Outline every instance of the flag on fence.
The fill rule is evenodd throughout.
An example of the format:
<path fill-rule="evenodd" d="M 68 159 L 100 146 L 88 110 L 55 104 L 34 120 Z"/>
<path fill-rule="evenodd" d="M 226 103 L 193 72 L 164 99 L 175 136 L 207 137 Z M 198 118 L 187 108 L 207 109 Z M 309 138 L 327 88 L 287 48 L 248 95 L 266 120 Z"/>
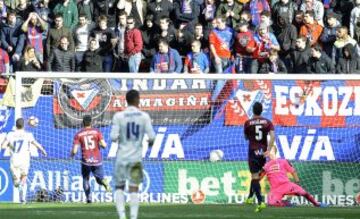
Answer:
<path fill-rule="evenodd" d="M 45 79 L 38 79 L 31 85 L 22 85 L 20 89 L 21 89 L 21 106 L 19 107 L 25 108 L 30 107 L 34 107 L 36 103 L 40 96 L 42 87 L 44 80 Z M 12 76 L 9 80 L 5 93 L 4 93 L 2 101 L 1 100 L 0 105 L 2 105 L 10 107 L 15 107 L 15 90 L 16 92 L 15 80 Z"/>

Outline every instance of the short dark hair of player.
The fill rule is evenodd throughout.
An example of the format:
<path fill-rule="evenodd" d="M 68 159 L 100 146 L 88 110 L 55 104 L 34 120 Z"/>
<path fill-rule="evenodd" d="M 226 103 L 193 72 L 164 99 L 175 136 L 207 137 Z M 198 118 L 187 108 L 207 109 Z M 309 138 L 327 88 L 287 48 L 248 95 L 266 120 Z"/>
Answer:
<path fill-rule="evenodd" d="M 17 129 L 21 129 L 25 126 L 24 125 L 25 122 L 23 118 L 18 118 L 16 121 L 16 127 Z"/>
<path fill-rule="evenodd" d="M 263 111 L 263 107 L 261 103 L 259 102 L 255 102 L 253 106 L 253 113 L 258 116 L 261 115 L 262 111 Z"/>
<path fill-rule="evenodd" d="M 92 121 L 92 117 L 89 115 L 85 115 L 83 118 L 83 123 L 84 127 L 92 126 L 91 125 Z"/>
<path fill-rule="evenodd" d="M 140 96 L 139 92 L 136 90 L 133 89 L 129 91 L 126 94 L 126 100 L 129 105 L 135 105 L 139 102 Z"/>

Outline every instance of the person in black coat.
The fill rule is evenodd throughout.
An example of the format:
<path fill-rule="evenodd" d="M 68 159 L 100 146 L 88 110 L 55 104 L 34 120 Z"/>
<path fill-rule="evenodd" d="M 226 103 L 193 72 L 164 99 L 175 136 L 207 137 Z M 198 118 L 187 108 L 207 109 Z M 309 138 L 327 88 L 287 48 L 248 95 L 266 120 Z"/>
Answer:
<path fill-rule="evenodd" d="M 309 46 L 309 44 L 306 37 L 301 37 L 301 36 L 297 38 L 296 43 L 296 48 L 295 50 L 291 52 L 291 71 L 288 72 L 295 73 L 306 73 L 308 61 L 311 56 L 311 49 Z"/>
<path fill-rule="evenodd" d="M 355 51 L 356 50 L 354 46 L 351 44 L 347 44 L 342 48 L 343 57 L 339 59 L 339 61 L 337 65 L 336 72 L 342 74 L 359 74 L 360 72 L 360 59 L 359 57 Z"/>
<path fill-rule="evenodd" d="M 332 61 L 330 57 L 325 53 L 319 45 L 318 45 L 311 47 L 311 57 L 309 60 L 307 67 L 307 72 L 309 73 L 318 74 L 322 74 L 335 73 L 335 66 Z"/>
<path fill-rule="evenodd" d="M 141 29 L 143 41 L 143 47 L 142 54 L 144 58 L 140 67 L 142 68 L 141 71 L 148 71 L 152 59 L 156 52 L 155 36 L 158 31 L 158 29 L 154 22 L 154 15 L 150 14 L 148 14 L 145 19 L 144 25 Z"/>
<path fill-rule="evenodd" d="M 91 39 L 89 43 L 89 49 L 84 53 L 84 57 L 82 62 L 81 65 L 81 71 L 86 72 L 102 72 L 102 58 L 99 54 L 98 47 L 98 43 L 96 39 Z"/>

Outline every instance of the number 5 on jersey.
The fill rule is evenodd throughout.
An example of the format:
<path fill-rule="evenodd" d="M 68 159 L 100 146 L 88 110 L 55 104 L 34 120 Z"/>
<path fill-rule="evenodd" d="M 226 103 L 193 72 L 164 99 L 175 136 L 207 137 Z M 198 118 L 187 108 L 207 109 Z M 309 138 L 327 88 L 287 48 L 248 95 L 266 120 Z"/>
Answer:
<path fill-rule="evenodd" d="M 260 125 L 256 125 L 255 127 L 255 131 L 256 135 L 255 133 L 255 138 L 257 141 L 261 141 L 263 137 L 263 133 L 261 129 L 263 127 Z"/>

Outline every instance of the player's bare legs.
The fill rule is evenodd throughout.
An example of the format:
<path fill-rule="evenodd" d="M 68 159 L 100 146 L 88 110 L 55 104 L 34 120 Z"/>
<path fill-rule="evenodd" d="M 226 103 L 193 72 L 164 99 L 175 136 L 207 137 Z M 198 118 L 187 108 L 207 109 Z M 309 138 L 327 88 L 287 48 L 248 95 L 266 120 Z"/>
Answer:
<path fill-rule="evenodd" d="M 20 198 L 21 202 L 25 204 L 26 203 L 27 187 L 27 175 L 22 175 L 20 179 Z"/>
<path fill-rule="evenodd" d="M 125 186 L 125 182 L 120 184 L 123 184 L 119 186 L 116 186 L 115 197 L 115 201 L 118 214 L 120 219 L 126 219 L 125 204 L 125 197 L 124 192 Z"/>

